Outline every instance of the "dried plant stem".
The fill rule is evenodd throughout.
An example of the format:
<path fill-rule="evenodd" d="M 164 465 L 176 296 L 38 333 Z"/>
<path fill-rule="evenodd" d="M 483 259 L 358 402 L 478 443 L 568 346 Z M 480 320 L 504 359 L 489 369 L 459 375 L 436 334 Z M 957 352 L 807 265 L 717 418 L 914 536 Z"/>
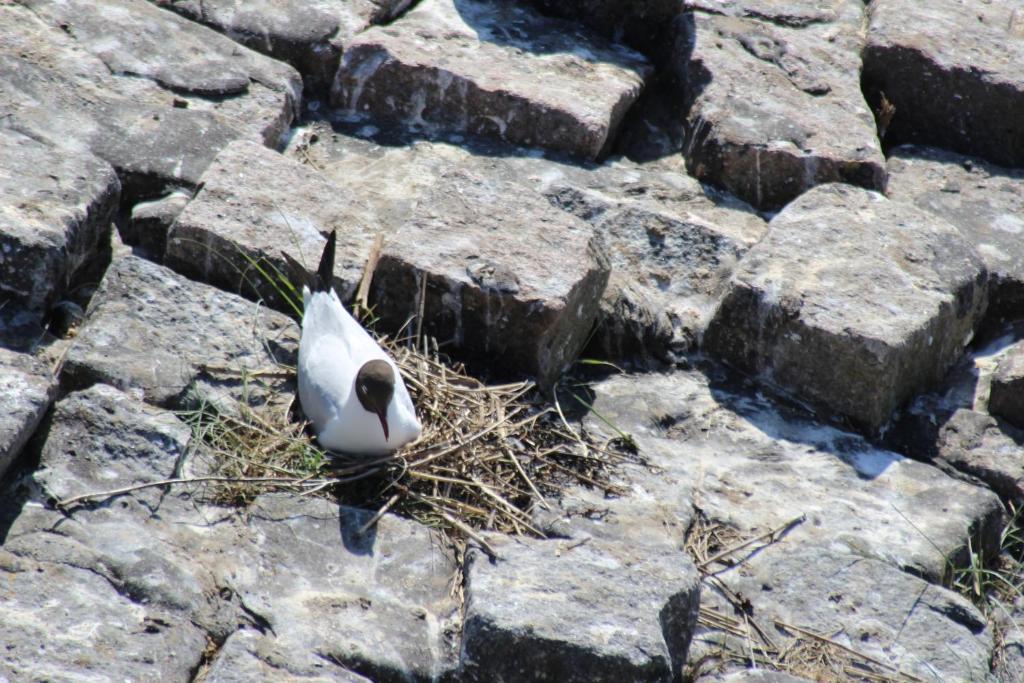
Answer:
<path fill-rule="evenodd" d="M 777 541 L 777 536 L 785 533 L 793 527 L 806 521 L 806 515 L 803 514 L 769 531 L 746 540 L 740 543 L 730 547 L 699 563 L 698 568 L 703 570 L 709 565 L 737 551 L 747 547 L 761 540 L 767 539 L 771 542 Z"/>

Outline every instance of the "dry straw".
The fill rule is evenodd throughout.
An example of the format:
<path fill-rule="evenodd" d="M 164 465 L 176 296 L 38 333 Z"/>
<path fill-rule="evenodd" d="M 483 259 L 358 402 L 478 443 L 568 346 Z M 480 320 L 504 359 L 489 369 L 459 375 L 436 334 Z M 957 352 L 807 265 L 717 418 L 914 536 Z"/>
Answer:
<path fill-rule="evenodd" d="M 424 429 L 421 438 L 390 456 L 371 460 L 335 457 L 317 446 L 294 403 L 295 368 L 284 366 L 243 373 L 231 368 L 205 368 L 209 376 L 243 377 L 243 400 L 218 405 L 208 401 L 182 415 L 192 428 L 197 450 L 191 457 L 190 477 L 177 472 L 176 478 L 62 500 L 62 507 L 152 486 L 202 485 L 202 495 L 219 504 L 245 504 L 266 489 L 285 489 L 335 497 L 341 502 L 379 510 L 368 526 L 386 512 L 397 512 L 439 529 L 460 544 L 471 538 L 492 553 L 479 531 L 483 530 L 542 536 L 530 517 L 535 506 L 548 507 L 567 487 L 580 485 L 599 489 L 612 496 L 624 493 L 613 482 L 613 468 L 625 458 L 638 459 L 632 440 L 620 431 L 617 438 L 601 443 L 567 420 L 556 399 L 545 396 L 529 381 L 489 386 L 469 375 L 462 365 L 448 362 L 421 333 L 422 314 L 415 320 L 415 333 L 400 341 L 380 340 L 396 360 L 415 403 Z M 298 291 L 292 283 L 304 279 L 305 273 L 283 274 L 268 261 L 249 260 L 252 275 L 270 283 L 298 314 Z M 379 238 L 369 256 L 357 294 L 355 309 L 366 317 L 369 287 L 381 245 Z M 418 296 L 421 304 L 425 296 L 425 277 Z M 249 395 L 264 397 L 261 402 L 245 400 Z"/>

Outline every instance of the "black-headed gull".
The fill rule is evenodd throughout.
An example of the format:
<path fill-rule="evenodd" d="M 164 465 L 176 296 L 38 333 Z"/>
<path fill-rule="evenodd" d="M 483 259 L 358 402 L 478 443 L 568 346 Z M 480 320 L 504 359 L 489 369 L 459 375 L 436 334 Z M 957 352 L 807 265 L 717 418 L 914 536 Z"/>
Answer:
<path fill-rule="evenodd" d="M 419 437 L 421 429 L 412 401 L 395 363 L 358 322 L 345 310 L 332 286 L 336 236 L 332 230 L 323 252 L 317 274 L 303 290 L 304 306 L 298 364 L 298 389 L 302 408 L 313 425 L 318 441 L 326 449 L 355 454 L 379 455 L 391 452 Z"/>

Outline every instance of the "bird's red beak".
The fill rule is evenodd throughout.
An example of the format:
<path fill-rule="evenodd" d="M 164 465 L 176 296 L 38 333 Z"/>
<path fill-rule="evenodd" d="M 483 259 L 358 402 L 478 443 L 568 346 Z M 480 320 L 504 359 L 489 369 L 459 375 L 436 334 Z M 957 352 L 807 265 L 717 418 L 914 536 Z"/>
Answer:
<path fill-rule="evenodd" d="M 377 413 L 383 430 L 386 443 L 389 439 L 389 430 L 386 417 L 386 413 L 383 411 Z"/>

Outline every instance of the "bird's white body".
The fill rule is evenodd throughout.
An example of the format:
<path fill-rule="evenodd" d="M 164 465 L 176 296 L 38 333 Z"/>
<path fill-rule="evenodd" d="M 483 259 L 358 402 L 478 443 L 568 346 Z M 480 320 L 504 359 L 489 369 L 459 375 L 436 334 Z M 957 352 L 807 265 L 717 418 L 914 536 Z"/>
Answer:
<path fill-rule="evenodd" d="M 304 305 L 298 364 L 299 397 L 305 414 L 312 423 L 319 442 L 325 448 L 352 454 L 381 455 L 391 452 L 419 437 L 421 429 L 412 401 L 396 364 L 357 321 L 346 311 L 333 290 L 311 292 L 308 287 L 303 289 Z M 394 394 L 386 412 L 390 434 L 386 440 L 378 416 L 363 407 L 355 394 L 355 380 L 360 367 L 367 362 L 376 359 L 385 360 L 395 372 Z"/>

